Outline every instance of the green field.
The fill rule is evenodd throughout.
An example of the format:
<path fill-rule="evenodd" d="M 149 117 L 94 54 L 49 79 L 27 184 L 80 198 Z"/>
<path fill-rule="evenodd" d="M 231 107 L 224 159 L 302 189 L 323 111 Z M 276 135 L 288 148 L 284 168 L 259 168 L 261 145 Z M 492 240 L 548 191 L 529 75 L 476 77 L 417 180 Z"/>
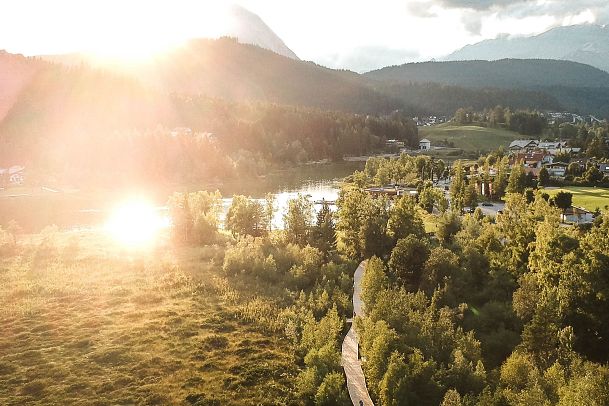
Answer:
<path fill-rule="evenodd" d="M 235 405 L 295 404 L 294 383 L 297 370 L 291 345 L 280 333 L 248 316 L 252 301 L 267 301 L 264 290 L 257 289 L 256 281 L 229 280 L 221 270 L 223 248 L 215 246 L 174 248 L 164 245 L 147 252 L 124 251 L 90 232 L 66 233 L 22 237 L 16 253 L 0 253 L 0 372 L 0 404 L 176 404 Z"/>
<path fill-rule="evenodd" d="M 420 128 L 419 131 L 420 138 L 426 138 L 430 140 L 433 146 L 445 140 L 454 143 L 455 147 L 468 151 L 479 151 L 484 150 L 488 151 L 496 149 L 503 145 L 506 149 L 512 141 L 524 137 L 517 133 L 502 129 L 480 127 L 478 126 L 461 126 L 446 124 L 436 126 Z"/>
<path fill-rule="evenodd" d="M 605 206 L 609 205 L 609 189 L 588 187 L 564 187 L 566 188 L 554 189 L 545 189 L 544 191 L 552 196 L 561 191 L 567 191 L 573 194 L 573 205 L 585 208 L 591 211 L 595 210 L 598 208 L 602 210 Z"/>

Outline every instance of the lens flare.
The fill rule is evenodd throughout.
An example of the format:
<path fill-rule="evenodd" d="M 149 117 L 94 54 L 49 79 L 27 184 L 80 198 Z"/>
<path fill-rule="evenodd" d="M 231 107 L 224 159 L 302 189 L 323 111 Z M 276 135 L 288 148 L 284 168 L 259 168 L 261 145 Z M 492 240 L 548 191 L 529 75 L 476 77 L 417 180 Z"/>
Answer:
<path fill-rule="evenodd" d="M 161 231 L 170 226 L 170 220 L 164 213 L 149 202 L 141 199 L 127 201 L 117 206 L 112 212 L 105 225 L 106 232 L 115 240 L 124 246 L 133 247 L 143 247 L 152 245 L 158 238 Z"/>

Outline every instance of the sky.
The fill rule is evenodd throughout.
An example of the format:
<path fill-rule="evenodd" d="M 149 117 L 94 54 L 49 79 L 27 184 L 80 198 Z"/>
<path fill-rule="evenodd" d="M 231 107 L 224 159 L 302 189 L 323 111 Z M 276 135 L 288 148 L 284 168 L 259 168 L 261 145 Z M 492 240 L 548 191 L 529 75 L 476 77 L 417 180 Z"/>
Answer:
<path fill-rule="evenodd" d="M 609 0 L 601 0 L 306 0 L 235 0 L 240 5 L 259 15 L 300 58 L 335 68 L 348 68 L 360 71 L 393 64 L 442 58 L 465 45 L 500 36 L 520 36 L 535 35 L 557 26 L 586 23 L 609 24 Z M 173 45 L 189 37 L 214 36 L 223 29 L 219 11 L 227 2 L 189 0 L 0 0 L 0 49 L 29 55 L 62 53 L 87 50 L 99 53 L 115 53 L 135 56 Z"/>

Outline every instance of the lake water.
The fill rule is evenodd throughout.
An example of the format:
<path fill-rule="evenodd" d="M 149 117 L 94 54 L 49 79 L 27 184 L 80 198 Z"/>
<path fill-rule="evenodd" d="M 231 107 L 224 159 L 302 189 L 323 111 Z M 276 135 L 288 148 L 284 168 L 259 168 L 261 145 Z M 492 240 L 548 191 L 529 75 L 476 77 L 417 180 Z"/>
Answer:
<path fill-rule="evenodd" d="M 275 192 L 274 195 L 276 200 L 275 205 L 276 211 L 272 223 L 274 229 L 279 229 L 283 228 L 283 216 L 287 211 L 289 201 L 298 197 L 299 194 L 309 198 L 313 202 L 318 202 L 324 200 L 333 202 L 338 198 L 339 188 L 339 179 L 334 180 L 312 181 L 304 183 L 295 189 L 279 191 Z M 222 198 L 223 212 L 220 220 L 223 221 L 226 214 L 232 203 L 232 198 Z M 314 204 L 316 212 L 322 208 L 321 204 Z M 264 199 L 258 198 L 259 202 L 264 202 Z M 334 205 L 329 207 L 334 210 Z"/>
<path fill-rule="evenodd" d="M 219 184 L 176 186 L 165 186 L 154 192 L 144 189 L 136 190 L 102 191 L 76 191 L 68 193 L 55 193 L 44 191 L 39 187 L 23 188 L 13 193 L 9 190 L 4 191 L 0 199 L 0 225 L 5 225 L 13 218 L 27 232 L 37 232 L 49 225 L 56 225 L 61 229 L 86 228 L 97 227 L 105 222 L 115 206 L 131 196 L 143 194 L 162 211 L 168 196 L 174 191 L 219 190 L 224 197 L 222 203 L 225 214 L 232 201 L 232 196 L 238 194 L 262 200 L 267 193 L 274 193 L 276 200 L 276 213 L 272 224 L 276 228 L 281 228 L 283 215 L 287 209 L 288 201 L 300 194 L 307 196 L 313 201 L 324 200 L 333 201 L 337 199 L 340 180 L 354 171 L 363 167 L 361 162 L 344 162 L 342 163 L 311 165 L 275 172 L 263 178 L 240 180 Z M 322 206 L 316 205 L 317 210 Z"/>

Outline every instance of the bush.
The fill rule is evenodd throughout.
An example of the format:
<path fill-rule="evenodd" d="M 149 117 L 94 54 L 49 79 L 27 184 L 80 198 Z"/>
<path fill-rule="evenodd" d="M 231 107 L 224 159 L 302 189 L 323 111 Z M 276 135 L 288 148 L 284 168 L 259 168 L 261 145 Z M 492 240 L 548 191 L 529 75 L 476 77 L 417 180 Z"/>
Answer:
<path fill-rule="evenodd" d="M 224 259 L 223 268 L 224 272 L 233 275 L 243 272 L 248 273 L 256 277 L 260 277 L 266 280 L 273 281 L 277 279 L 277 265 L 275 260 L 272 255 L 266 253 L 264 239 L 248 236 L 239 240 L 236 245 L 229 247 L 226 251 Z"/>

